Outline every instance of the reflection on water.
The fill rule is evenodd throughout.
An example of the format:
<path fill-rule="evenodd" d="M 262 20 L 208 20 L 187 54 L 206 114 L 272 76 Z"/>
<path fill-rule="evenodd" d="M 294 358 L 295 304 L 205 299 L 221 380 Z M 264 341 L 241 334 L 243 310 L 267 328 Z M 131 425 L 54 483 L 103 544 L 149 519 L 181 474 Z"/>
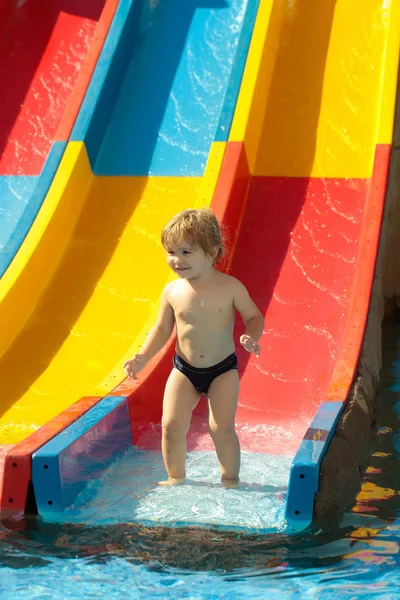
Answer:
<path fill-rule="evenodd" d="M 368 564 L 377 564 L 391 566 L 400 564 L 398 559 L 400 522 L 399 514 L 400 504 L 400 457 L 397 442 L 400 431 L 399 411 L 400 403 L 400 323 L 386 324 L 384 332 L 384 361 L 381 388 L 377 410 L 377 433 L 374 447 L 364 479 L 364 483 L 351 512 L 363 519 L 364 523 L 349 534 L 353 542 L 351 553 L 343 558 L 356 559 Z"/>
<path fill-rule="evenodd" d="M 399 547 L 400 537 L 399 498 L 400 478 L 400 321 L 385 326 L 384 365 L 381 390 L 376 414 L 377 434 L 362 488 L 353 507 L 328 530 L 290 537 L 277 533 L 265 536 L 246 536 L 241 534 L 193 529 L 147 528 L 124 523 L 90 527 L 47 524 L 33 517 L 18 521 L 4 522 L 0 529 L 0 597 L 4 600 L 31 598 L 122 598 L 188 598 L 192 599 L 233 598 L 294 598 L 375 598 L 400 598 L 400 564 Z"/>

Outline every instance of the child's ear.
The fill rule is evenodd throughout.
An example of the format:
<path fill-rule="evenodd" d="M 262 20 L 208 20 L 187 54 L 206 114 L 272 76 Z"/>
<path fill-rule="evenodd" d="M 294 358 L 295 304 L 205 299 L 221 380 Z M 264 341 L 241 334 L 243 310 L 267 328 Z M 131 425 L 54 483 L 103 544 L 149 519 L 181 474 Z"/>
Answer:
<path fill-rule="evenodd" d="M 211 256 L 214 264 L 218 261 L 220 253 L 220 248 L 218 247 L 214 247 L 211 253 Z"/>

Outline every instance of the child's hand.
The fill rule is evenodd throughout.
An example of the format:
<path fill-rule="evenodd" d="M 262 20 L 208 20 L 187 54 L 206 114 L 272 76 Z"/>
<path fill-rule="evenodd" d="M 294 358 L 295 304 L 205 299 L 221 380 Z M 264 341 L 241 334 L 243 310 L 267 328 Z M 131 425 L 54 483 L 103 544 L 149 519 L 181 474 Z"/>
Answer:
<path fill-rule="evenodd" d="M 252 338 L 246 334 L 243 334 L 240 338 L 240 342 L 245 349 L 250 353 L 255 353 L 258 358 L 260 354 L 260 345 Z"/>
<path fill-rule="evenodd" d="M 148 361 L 144 357 L 139 354 L 135 354 L 133 358 L 125 362 L 123 366 L 125 371 L 126 376 L 131 378 L 137 380 L 137 375 L 146 365 Z"/>

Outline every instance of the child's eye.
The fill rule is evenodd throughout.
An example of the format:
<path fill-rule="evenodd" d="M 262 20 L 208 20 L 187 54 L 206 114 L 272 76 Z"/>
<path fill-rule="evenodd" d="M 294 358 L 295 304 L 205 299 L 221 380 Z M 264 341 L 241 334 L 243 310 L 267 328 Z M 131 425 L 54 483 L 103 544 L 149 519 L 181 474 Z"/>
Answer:
<path fill-rule="evenodd" d="M 183 253 L 184 255 L 188 255 L 191 254 L 191 251 L 187 250 L 184 250 Z"/>
<path fill-rule="evenodd" d="M 168 253 L 167 251 L 168 255 L 172 255 L 175 253 L 172 251 L 168 251 Z"/>

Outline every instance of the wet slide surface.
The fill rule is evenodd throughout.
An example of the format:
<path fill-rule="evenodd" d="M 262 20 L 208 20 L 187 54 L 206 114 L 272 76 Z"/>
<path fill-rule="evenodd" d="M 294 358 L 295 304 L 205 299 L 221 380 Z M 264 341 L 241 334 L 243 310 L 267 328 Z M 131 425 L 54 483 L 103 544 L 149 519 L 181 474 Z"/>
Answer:
<path fill-rule="evenodd" d="M 0 374 L 3 384 L 0 424 L 1 440 L 7 444 L 17 444 L 83 396 L 92 394 L 98 400 L 110 391 L 123 376 L 121 363 L 143 340 L 147 330 L 147 322 L 158 302 L 159 294 L 169 275 L 158 237 L 163 224 L 175 213 L 188 205 L 194 205 L 202 180 L 201 176 L 216 133 L 247 3 L 233 0 L 229 2 L 188 2 L 179 22 L 181 35 L 168 71 L 168 81 L 152 75 L 165 51 L 165 37 L 158 37 L 161 21 L 173 37 L 178 8 L 168 16 L 161 4 L 124 1 L 119 4 L 109 42 L 95 74 L 85 102 L 53 185 L 51 195 L 59 193 L 62 203 L 66 197 L 76 204 L 77 198 L 82 198 L 82 207 L 62 258 L 37 306 L 0 361 Z M 153 28 L 146 29 L 152 51 L 137 68 L 146 70 L 149 83 L 139 97 L 137 109 L 142 116 L 152 99 L 157 98 L 157 111 L 146 111 L 155 156 L 162 135 L 156 136 L 156 127 L 168 130 L 178 117 L 172 113 L 176 98 L 181 92 L 193 106 L 205 96 L 196 87 L 209 85 L 208 92 L 214 94 L 213 108 L 202 107 L 196 114 L 196 122 L 192 124 L 190 114 L 184 119 L 183 133 L 195 129 L 204 147 L 196 155 L 195 176 L 184 178 L 175 158 L 166 163 L 167 175 L 152 177 L 134 175 L 143 172 L 143 156 L 135 157 L 128 164 L 125 145 L 117 146 L 108 140 L 107 134 L 114 135 L 117 122 L 122 143 L 128 127 L 136 128 L 140 120 L 129 122 L 131 108 L 124 100 L 125 89 L 139 88 L 134 58 L 138 52 L 133 39 L 139 44 L 142 24 L 146 24 L 148 6 L 152 7 Z M 130 14 L 129 47 L 107 82 L 107 91 L 90 132 L 85 130 L 85 117 L 94 112 L 93 98 L 99 90 L 96 77 L 109 76 L 111 46 L 126 19 Z M 128 176 L 94 176 L 91 167 L 101 172 L 101 157 L 107 155 L 127 166 Z M 184 78 L 180 70 L 187 71 L 193 44 L 198 55 L 203 47 L 206 62 L 197 61 L 191 79 Z M 193 152 L 184 134 L 179 142 L 180 148 L 171 143 L 169 152 L 186 153 L 193 166 Z M 146 146 L 147 172 L 151 171 L 151 156 Z M 147 139 L 144 132 L 136 141 L 144 145 Z M 21 359 L 26 365 L 20 370 Z"/>
<path fill-rule="evenodd" d="M 88 53 L 93 51 L 100 42 L 98 24 L 104 27 L 109 15 L 111 4 L 116 4 L 116 0 L 95 0 L 84 5 L 76 0 L 58 0 L 49 4 L 35 0 L 16 2 L 5 0 L 0 17 L 0 79 L 4 86 L 0 124 L 0 277 L 4 274 L 30 227 L 40 207 L 55 171 L 65 144 L 54 145 L 55 140 L 65 142 L 67 120 L 74 118 L 74 107 L 71 103 L 71 95 L 75 94 L 76 101 L 82 100 L 84 92 L 82 69 L 88 69 Z M 64 131 L 57 132 L 64 122 Z M 47 170 L 44 169 L 47 160 Z"/>
<path fill-rule="evenodd" d="M 320 454 L 333 432 L 337 415 L 347 398 L 360 351 L 372 282 L 391 141 L 391 127 L 396 89 L 398 38 L 396 31 L 399 15 L 396 6 L 376 2 L 367 12 L 358 2 L 350 7 L 342 2 L 306 3 L 286 4 L 281 22 L 280 35 L 257 145 L 253 141 L 256 131 L 247 125 L 244 144 L 250 179 L 241 227 L 231 265 L 232 272 L 246 283 L 265 315 L 261 361 L 250 360 L 242 376 L 238 420 L 242 423 L 266 425 L 265 442 L 259 445 L 269 455 L 281 454 L 292 458 L 300 449 L 304 468 Z M 305 469 L 300 471 L 299 506 L 287 506 L 287 518 L 302 520 L 301 495 L 315 484 Z M 230 139 L 239 142 L 243 125 L 238 118 L 232 128 Z M 370 101 L 367 106 L 362 98 L 368 89 Z M 391 51 L 394 57 L 392 67 L 388 59 Z M 310 494 L 311 517 L 314 497 Z M 351 22 L 352 36 L 346 34 Z"/>
<path fill-rule="evenodd" d="M 261 3 L 228 145 L 213 202 L 217 214 L 226 218 L 226 195 L 244 208 L 228 271 L 243 281 L 266 317 L 261 357 L 258 361 L 238 349 L 242 381 L 236 422 L 243 452 L 242 487 L 237 490 L 222 490 L 218 484 L 218 466 L 207 431 L 204 405 L 195 414 L 188 440 L 188 482 L 184 487 L 165 490 L 153 486 L 162 473 L 159 453 L 160 431 L 152 408 L 145 404 L 148 399 L 162 396 L 159 378 L 167 371 L 168 355 L 161 359 L 147 388 L 126 383 L 112 393 L 130 394 L 135 449 L 114 465 L 99 481 L 93 481 L 60 518 L 77 522 L 124 521 L 131 507 L 134 519 L 153 524 L 198 524 L 268 531 L 284 526 L 283 513 L 291 463 L 301 443 L 318 455 L 334 427 L 334 419 L 312 423 L 318 408 L 337 415 L 346 398 L 361 343 L 372 280 L 391 139 L 391 119 L 382 118 L 382 110 L 393 116 L 396 81 L 397 58 L 388 61 L 398 46 L 396 6 L 376 1 L 366 12 L 364 3 L 305 3 Z M 128 465 L 135 463 L 135 475 L 128 477 Z M 107 514 L 108 501 L 115 507 L 113 515 Z M 249 503 L 258 510 L 245 510 Z M 238 322 L 237 339 L 243 326 Z M 367 92 L 371 102 L 363 102 Z M 346 35 L 351 24 L 352 36 Z"/>
<path fill-rule="evenodd" d="M 112 503 L 112 519 L 126 521 L 128 504 L 135 498 L 138 519 L 154 523 L 198 523 L 268 530 L 281 526 L 290 463 L 308 429 L 311 445 L 321 428 L 313 432 L 310 423 L 323 402 L 344 403 L 337 389 L 346 389 L 335 376 L 341 363 L 348 373 L 353 366 L 342 360 L 344 342 L 348 339 L 349 315 L 357 293 L 364 298 L 360 317 L 350 323 L 362 332 L 370 289 L 359 292 L 357 277 L 363 255 L 370 202 L 381 208 L 392 123 L 381 119 L 382 110 L 393 114 L 395 68 L 387 72 L 388 46 L 395 47 L 398 18 L 394 5 L 375 1 L 368 11 L 361 2 L 303 3 L 261 1 L 235 115 L 217 185 L 212 191 L 214 211 L 234 229 L 244 208 L 238 234 L 234 242 L 228 271 L 244 281 L 266 317 L 261 359 L 250 358 L 239 349 L 241 388 L 237 418 L 243 453 L 243 476 L 246 486 L 238 490 L 221 490 L 218 484 L 218 468 L 207 432 L 204 403 L 195 414 L 188 442 L 191 485 L 179 489 L 159 490 L 153 486 L 160 470 L 160 408 L 163 384 L 170 367 L 170 349 L 155 360 L 138 384 L 125 383 L 114 388 L 121 375 L 120 362 L 142 344 L 168 271 L 162 264 L 162 250 L 155 241 L 164 222 L 176 211 L 200 201 L 205 147 L 211 143 L 216 120 L 192 122 L 178 110 L 179 75 L 170 80 L 165 112 L 159 111 L 151 151 L 144 147 L 145 167 L 128 159 L 130 138 L 122 128 L 130 90 L 145 66 L 132 62 L 121 80 L 120 93 L 107 114 L 105 136 L 93 135 L 78 120 L 74 140 L 85 140 L 90 164 L 96 174 L 101 168 L 108 177 L 92 176 L 87 158 L 82 171 L 89 182 L 87 198 L 65 258 L 41 303 L 0 366 L 5 374 L 15 369 L 16 359 L 38 334 L 47 330 L 36 360 L 1 421 L 16 442 L 24 438 L 23 428 L 31 430 L 82 395 L 107 393 L 129 399 L 135 449 L 87 487 L 63 516 L 51 511 L 46 497 L 39 510 L 49 518 L 92 522 L 106 517 Z M 116 133 L 120 127 L 123 152 L 123 173 L 113 178 Z M 371 220 L 378 224 L 369 239 L 376 251 L 380 219 L 377 212 Z M 175 145 L 171 132 L 178 137 L 188 130 L 188 143 Z M 248 502 L 258 504 L 260 511 L 249 514 L 242 510 Z M 135 475 L 128 481 L 124 474 L 131 461 L 135 461 Z M 41 397 L 42 413 L 33 420 L 35 399 Z M 72 477 L 81 480 L 90 472 L 78 466 Z M 127 275 L 127 266 L 140 250 L 140 260 L 134 262 L 134 273 Z M 197 155 L 191 147 L 194 131 L 201 141 Z M 141 122 L 130 116 L 130 126 L 140 135 Z M 74 297 L 66 306 L 65 295 L 74 285 Z M 212 520 L 200 514 L 202 505 L 209 507 Z M 54 442 L 52 454 L 62 453 L 62 443 Z M 145 64 L 154 55 L 144 44 Z M 182 150 L 188 151 L 187 167 L 182 168 Z M 370 280 L 374 261 L 373 251 L 368 259 Z M 170 155 L 173 171 L 163 174 Z M 192 82 L 188 90 L 197 99 L 197 88 Z M 183 55 L 190 57 L 190 34 Z M 85 433 L 83 426 L 79 432 L 81 450 Z M 77 264 L 81 267 L 82 279 L 76 278 Z M 139 176 L 146 169 L 154 177 Z M 206 32 L 204 17 L 198 22 Z M 352 36 L 346 35 L 351 22 Z"/>
<path fill-rule="evenodd" d="M 379 187 L 380 174 L 385 172 L 391 133 L 386 116 L 381 114 L 388 94 L 395 99 L 396 79 L 385 79 L 383 89 L 379 79 L 385 70 L 385 52 L 397 17 L 395 8 L 376 1 L 367 12 L 357 2 L 350 8 L 342 2 L 306 3 L 296 2 L 285 12 L 257 150 L 253 151 L 251 140 L 245 146 L 252 175 L 236 251 L 232 263 L 232 271 L 246 282 L 266 315 L 261 364 L 253 362 L 242 377 L 243 416 L 247 419 L 279 423 L 286 429 L 293 427 L 293 440 L 280 450 L 289 456 L 297 446 L 316 410 L 325 399 L 336 400 L 329 386 L 345 342 L 361 343 L 345 337 L 347 327 L 358 327 L 358 315 L 349 313 L 358 282 L 357 277 L 368 254 L 365 244 L 366 218 L 379 221 L 379 214 L 372 214 L 368 205 L 382 203 L 384 190 Z M 343 40 L 351 22 L 352 35 L 344 45 Z M 363 310 L 367 308 L 370 290 L 366 290 Z M 240 127 L 238 123 L 230 135 L 234 140 Z M 368 90 L 370 101 L 366 106 L 363 99 Z M 250 256 L 258 259 L 249 266 Z M 308 28 L 311 22 L 318 23 L 317 27 Z M 377 244 L 371 233 L 370 243 Z"/>
<path fill-rule="evenodd" d="M 7 82 L 7 92 L 2 99 L 2 110 L 0 120 L 0 175 L 39 175 L 43 166 L 70 95 L 77 80 L 83 60 L 88 51 L 95 28 L 104 4 L 103 0 L 83 4 L 77 0 L 58 0 L 49 4 L 35 0 L 10 3 L 10 10 L 5 14 L 1 23 L 0 52 L 0 78 L 3 83 Z"/>
<path fill-rule="evenodd" d="M 364 17 L 345 47 L 340 37 L 360 7 L 346 8 L 345 4 L 332 2 L 323 7 L 317 4 L 277 3 L 271 12 L 266 3 L 261 5 L 246 70 L 213 206 L 218 213 L 222 204 L 221 197 L 230 193 L 244 208 L 240 227 L 229 265 L 229 272 L 244 281 L 266 318 L 261 360 L 257 361 L 238 347 L 242 378 L 238 414 L 239 428 L 250 426 L 248 436 L 243 432 L 244 447 L 253 448 L 255 443 L 265 451 L 293 455 L 313 416 L 327 394 L 348 325 L 348 311 L 357 282 L 356 276 L 363 251 L 363 239 L 371 196 L 378 191 L 381 195 L 388 149 L 391 139 L 391 122 L 380 117 L 381 106 L 393 111 L 395 80 L 388 77 L 383 88 L 378 84 L 385 67 L 384 54 L 397 13 L 382 7 L 378 1 Z M 246 185 L 228 188 L 229 175 L 235 168 L 238 180 L 247 178 Z M 367 58 L 363 54 L 372 34 L 376 43 Z M 316 18 L 321 26 L 309 32 L 309 23 Z M 362 99 L 367 88 L 372 101 L 366 105 Z M 255 77 L 263 67 L 269 80 Z M 274 55 L 266 52 L 275 36 Z M 375 27 L 377 16 L 385 26 Z M 238 323 L 236 338 L 242 326 Z M 120 391 L 128 393 L 128 385 Z"/>
<path fill-rule="evenodd" d="M 4 0 L 0 10 L 0 78 L 5 85 L 0 122 L 0 278 L 5 273 L 29 230 L 39 210 L 60 158 L 84 93 L 116 4 L 116 0 L 95 0 L 85 7 L 74 0 L 60 0 L 47 5 L 35 0 L 18 2 Z M 0 483 L 5 452 L 10 446 L 5 444 L 7 437 L 2 430 L 0 437 Z M 1 329 L 4 333 L 4 322 L 1 318 Z"/>
<path fill-rule="evenodd" d="M 220 116 L 246 9 L 248 2 L 235 0 L 191 0 L 182 4 L 174 0 L 169 2 L 142 2 L 132 43 L 132 48 L 124 77 L 97 156 L 89 143 L 87 150 L 97 175 L 173 176 L 191 177 L 203 175 Z M 258 6 L 254 0 L 249 5 Z"/>

